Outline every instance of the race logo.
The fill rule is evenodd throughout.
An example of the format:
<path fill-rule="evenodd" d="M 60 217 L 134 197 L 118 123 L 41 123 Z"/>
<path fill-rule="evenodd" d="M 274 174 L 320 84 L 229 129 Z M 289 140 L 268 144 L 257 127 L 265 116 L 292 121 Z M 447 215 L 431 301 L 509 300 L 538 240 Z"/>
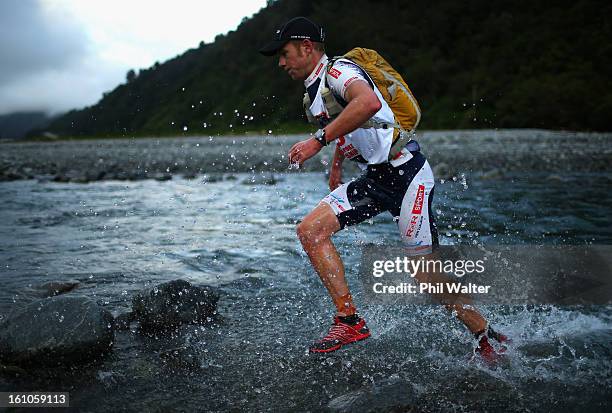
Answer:
<path fill-rule="evenodd" d="M 418 215 L 412 215 L 411 219 L 409 224 L 405 235 L 410 238 L 415 237 L 418 235 L 422 223 L 423 217 Z"/>
<path fill-rule="evenodd" d="M 423 216 L 421 216 L 424 201 L 425 191 L 425 185 L 419 185 L 417 191 L 415 199 L 412 210 L 412 215 L 405 235 L 408 237 L 416 237 L 420 232 L 423 220 Z"/>
<path fill-rule="evenodd" d="M 338 79 L 341 74 L 342 73 L 338 70 L 332 67 L 333 68 L 330 68 L 328 72 L 333 78 Z"/>
<path fill-rule="evenodd" d="M 344 204 L 345 201 L 341 198 L 337 196 L 332 193 L 331 193 L 326 197 L 326 201 L 331 205 L 336 207 L 338 207 L 336 208 L 342 212 L 346 211 L 346 208 L 342 205 L 340 204 Z"/>

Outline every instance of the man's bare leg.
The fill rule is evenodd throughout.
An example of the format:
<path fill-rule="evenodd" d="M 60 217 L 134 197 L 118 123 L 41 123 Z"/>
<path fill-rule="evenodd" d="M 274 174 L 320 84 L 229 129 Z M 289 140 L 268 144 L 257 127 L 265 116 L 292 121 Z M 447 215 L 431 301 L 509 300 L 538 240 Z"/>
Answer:
<path fill-rule="evenodd" d="M 328 291 L 336 307 L 338 316 L 349 316 L 355 314 L 356 312 L 345 277 L 344 265 L 331 239 L 332 235 L 341 229 L 338 219 L 329 205 L 325 203 L 319 203 L 303 220 L 297 227 L 297 233 L 302 245 L 312 264 Z"/>
<path fill-rule="evenodd" d="M 321 202 L 312 212 L 307 215 L 297 228 L 297 233 L 302 244 L 309 257 L 312 264 L 328 291 L 336 307 L 336 317 L 330 330 L 321 340 L 317 341 L 310 346 L 309 351 L 315 353 L 325 353 L 337 350 L 344 345 L 363 340 L 369 337 L 370 333 L 363 318 L 358 316 L 345 278 L 344 265 L 331 239 L 332 235 L 341 229 L 338 219 L 329 205 Z"/>
<path fill-rule="evenodd" d="M 447 309 L 456 314 L 457 318 L 465 324 L 470 331 L 474 334 L 483 333 L 486 329 L 488 324 L 486 320 L 477 310 L 473 308 L 469 305 L 463 304 L 456 304 L 445 305 Z"/>
<path fill-rule="evenodd" d="M 432 295 L 450 311 L 455 314 L 458 319 L 465 324 L 468 329 L 474 334 L 480 334 L 486 330 L 488 324 L 486 320 L 472 305 L 472 301 L 470 297 L 459 293 L 455 294 L 445 293 Z M 446 284 L 451 282 L 450 278 L 444 274 L 433 272 L 426 273 L 424 272 L 417 272 L 414 277 L 418 283 L 425 283 L 438 284 L 442 283 Z M 423 256 L 426 261 L 439 259 L 438 254 L 434 253 Z M 449 291 L 447 288 L 445 291 Z"/>
<path fill-rule="evenodd" d="M 442 304 L 458 318 L 478 339 L 478 344 L 475 351 L 479 353 L 487 363 L 493 365 L 498 362 L 500 355 L 493 347 L 488 340 L 489 336 L 500 343 L 509 342 L 508 337 L 493 330 L 488 324 L 486 320 L 472 305 L 473 301 L 469 295 L 458 293 L 448 293 L 449 290 L 447 286 L 444 293 L 432 294 L 435 299 Z M 436 271 L 428 272 L 419 271 L 415 275 L 415 281 L 419 283 L 433 283 L 434 285 L 447 284 L 452 282 L 451 278 L 445 274 Z M 423 256 L 425 260 L 435 260 L 439 259 L 438 255 L 435 253 Z"/>

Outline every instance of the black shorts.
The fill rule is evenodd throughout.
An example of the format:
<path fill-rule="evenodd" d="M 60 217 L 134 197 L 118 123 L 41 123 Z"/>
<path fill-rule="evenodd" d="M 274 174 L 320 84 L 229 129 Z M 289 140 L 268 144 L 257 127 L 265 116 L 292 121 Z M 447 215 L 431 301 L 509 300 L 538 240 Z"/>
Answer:
<path fill-rule="evenodd" d="M 367 171 L 356 179 L 339 187 L 321 200 L 331 206 L 339 221 L 341 228 L 359 223 L 388 210 L 397 222 L 401 238 L 405 246 L 414 250 L 415 253 L 426 253 L 438 244 L 438 236 L 431 208 L 434 192 L 434 180 L 433 173 L 425 157 L 419 152 L 411 152 L 413 156 L 409 161 L 395 167 L 388 163 L 373 165 L 368 165 Z"/>

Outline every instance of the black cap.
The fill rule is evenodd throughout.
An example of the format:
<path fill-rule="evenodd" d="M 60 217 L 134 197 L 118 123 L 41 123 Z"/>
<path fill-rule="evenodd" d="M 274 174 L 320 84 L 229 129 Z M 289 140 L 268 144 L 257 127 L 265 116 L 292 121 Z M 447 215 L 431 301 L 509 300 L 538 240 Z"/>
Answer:
<path fill-rule="evenodd" d="M 292 40 L 301 40 L 308 39 L 314 42 L 318 42 L 323 43 L 325 36 L 323 28 L 305 17 L 295 17 L 286 23 L 280 28 L 275 31 L 274 40 L 267 44 L 258 51 L 265 56 L 272 56 L 288 42 Z"/>

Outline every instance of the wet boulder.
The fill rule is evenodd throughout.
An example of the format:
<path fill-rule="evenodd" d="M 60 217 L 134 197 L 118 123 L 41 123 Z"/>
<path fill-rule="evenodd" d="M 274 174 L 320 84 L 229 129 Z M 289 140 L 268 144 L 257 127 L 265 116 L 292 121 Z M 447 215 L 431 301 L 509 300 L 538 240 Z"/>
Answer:
<path fill-rule="evenodd" d="M 368 387 L 342 395 L 331 400 L 328 405 L 328 411 L 340 413 L 343 412 L 405 412 L 416 411 L 417 401 L 417 394 L 412 384 L 395 377 L 391 377 Z"/>
<path fill-rule="evenodd" d="M 157 286 L 137 294 L 132 301 L 132 308 L 134 316 L 140 324 L 141 329 L 148 331 L 161 331 L 174 329 L 184 324 L 201 324 L 209 322 L 215 314 L 219 295 L 213 288 L 206 286 L 195 286 L 184 280 L 174 280 Z"/>
<path fill-rule="evenodd" d="M 40 298 L 44 298 L 51 297 L 67 293 L 74 290 L 79 286 L 79 282 L 76 280 L 69 280 L 67 281 L 53 281 L 42 284 L 29 287 L 24 290 L 26 295 L 36 296 Z"/>
<path fill-rule="evenodd" d="M 10 181 L 27 179 L 31 179 L 33 177 L 29 173 L 19 170 L 16 168 L 8 168 L 0 171 L 0 181 Z"/>
<path fill-rule="evenodd" d="M 93 301 L 83 297 L 58 296 L 35 301 L 11 311 L 0 324 L 0 361 L 15 365 L 63 365 L 90 361 L 110 351 L 114 341 L 113 319 L 111 314 Z"/>

